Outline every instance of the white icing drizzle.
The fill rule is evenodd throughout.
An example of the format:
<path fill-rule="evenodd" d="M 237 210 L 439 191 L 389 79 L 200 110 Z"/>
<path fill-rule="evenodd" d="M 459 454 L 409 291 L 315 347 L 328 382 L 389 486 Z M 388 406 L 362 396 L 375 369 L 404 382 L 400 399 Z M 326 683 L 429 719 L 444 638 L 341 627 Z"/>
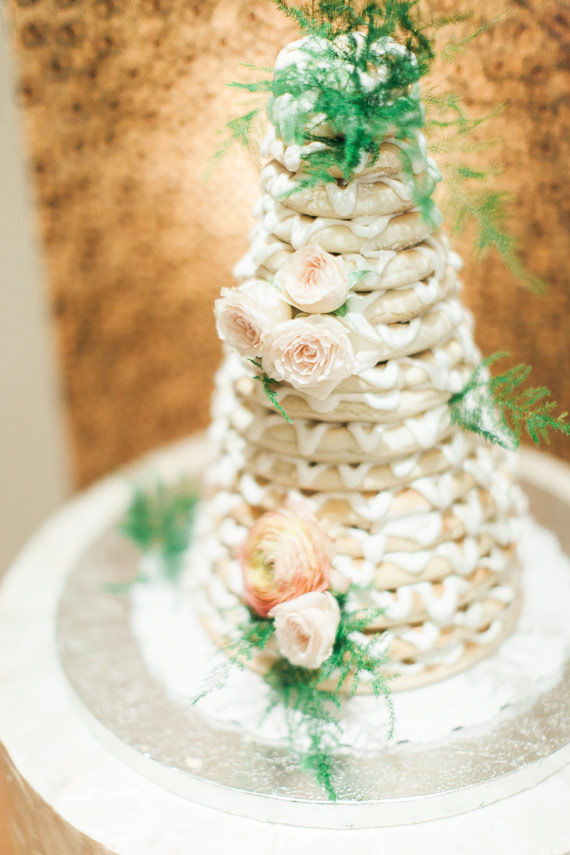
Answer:
<path fill-rule="evenodd" d="M 337 463 L 319 462 L 284 454 L 280 454 L 264 449 L 247 448 L 245 466 L 250 466 L 258 473 L 267 477 L 271 480 L 278 478 L 277 471 L 280 465 L 294 471 L 294 480 L 299 487 L 307 489 L 314 488 L 318 489 L 316 482 L 329 477 L 338 478 L 343 486 L 349 491 L 360 487 L 373 468 L 380 465 L 371 460 L 358 463 Z M 470 449 L 470 441 L 458 428 L 450 437 L 434 445 L 433 450 L 440 452 L 452 468 L 457 468 L 464 460 Z M 396 479 L 403 480 L 411 476 L 415 469 L 422 465 L 422 451 L 389 461 L 386 465 Z"/>
<path fill-rule="evenodd" d="M 416 544 L 420 547 L 432 547 L 440 540 L 444 532 L 443 512 L 439 508 L 397 516 L 390 516 L 380 520 L 368 531 L 357 528 L 343 529 L 343 534 L 355 539 L 360 545 L 365 558 L 370 561 L 373 554 L 377 564 L 384 556 L 384 545 L 387 537 L 398 538 Z M 463 524 L 463 533 L 469 536 L 486 535 L 502 547 L 507 547 L 516 541 L 516 517 L 506 516 L 494 521 L 484 522 L 485 514 L 481 501 L 479 489 L 474 487 L 461 502 L 453 502 L 447 510 Z M 509 514 L 517 513 L 516 501 L 508 509 Z"/>
<path fill-rule="evenodd" d="M 397 324 L 376 324 L 373 329 L 377 336 L 390 348 L 394 350 L 399 350 L 405 347 L 409 347 L 416 339 L 423 323 L 421 317 L 416 317 L 405 323 Z"/>
<path fill-rule="evenodd" d="M 263 484 L 251 473 L 242 471 L 236 479 L 237 492 L 252 506 L 268 508 L 276 505 L 270 498 L 275 494 L 277 505 L 281 504 L 287 495 L 297 494 L 312 507 L 316 514 L 324 504 L 330 501 L 341 501 L 347 504 L 355 515 L 379 528 L 384 524 L 394 500 L 405 489 L 401 486 L 375 493 L 323 491 L 319 493 L 308 493 L 301 490 L 293 490 L 275 483 Z M 457 474 L 450 470 L 441 474 L 419 478 L 409 483 L 408 488 L 422 496 L 433 510 L 443 510 L 453 506 L 454 500 Z M 481 459 L 494 454 L 490 449 L 483 448 L 466 458 L 463 465 L 470 462 L 475 487 L 490 487 L 484 471 L 486 467 L 479 468 L 474 463 L 475 457 Z M 519 491 L 512 491 L 513 496 Z M 216 479 L 211 479 L 214 485 Z"/>
<path fill-rule="evenodd" d="M 316 413 L 325 414 L 330 413 L 337 409 L 341 403 L 364 403 L 373 410 L 379 412 L 392 412 L 401 407 L 403 369 L 407 366 L 419 369 L 427 379 L 423 383 L 416 383 L 413 388 L 419 390 L 431 388 L 451 395 L 459 391 L 472 373 L 472 364 L 460 367 L 450 365 L 448 355 L 434 348 L 431 352 L 435 358 L 434 362 L 406 357 L 391 360 L 384 366 L 365 370 L 359 376 L 370 385 L 377 384 L 379 388 L 384 380 L 388 385 L 388 379 L 393 378 L 394 386 L 387 386 L 388 390 L 381 393 L 367 392 L 332 392 L 325 400 L 320 400 L 301 390 L 293 390 L 285 387 L 275 389 L 278 399 L 282 402 L 290 393 L 300 398 Z M 474 353 L 475 349 L 470 336 L 461 345 L 464 352 Z"/>
<path fill-rule="evenodd" d="M 294 423 L 294 429 L 296 433 L 296 442 L 301 453 L 307 456 L 315 452 L 317 448 L 321 443 L 329 427 L 327 423 L 310 422 L 299 420 Z M 263 423 L 260 419 L 260 425 L 263 430 Z"/>
<path fill-rule="evenodd" d="M 328 414 L 337 409 L 341 403 L 363 403 L 371 409 L 379 413 L 395 411 L 401 407 L 402 396 L 406 393 L 399 389 L 394 389 L 388 392 L 375 394 L 370 392 L 352 393 L 345 392 L 339 393 L 333 393 L 323 400 L 316 399 L 307 393 L 297 390 L 293 393 L 289 391 L 277 390 L 277 397 L 281 402 L 289 393 L 304 400 L 311 410 L 318 414 Z"/>
<path fill-rule="evenodd" d="M 421 652 L 426 651 L 434 647 L 438 639 L 440 633 L 438 627 L 433 623 L 429 621 L 425 621 L 419 628 L 402 628 L 397 634 L 393 631 L 390 631 L 390 635 L 398 638 L 414 647 Z"/>
<path fill-rule="evenodd" d="M 463 577 L 471 574 L 479 562 L 479 543 L 473 538 L 467 537 L 459 543 L 451 542 L 438 543 L 432 550 L 419 550 L 415 552 L 393 552 L 384 554 L 384 561 L 394 565 L 411 575 L 418 575 L 424 572 L 427 565 L 433 558 L 439 557 L 447 560 L 452 572 L 457 573 Z"/>
<path fill-rule="evenodd" d="M 435 445 L 438 439 L 449 427 L 449 410 L 447 406 L 440 406 L 420 415 L 403 420 L 403 426 L 377 423 L 348 422 L 345 427 L 354 439 L 359 450 L 363 453 L 371 453 L 382 441 L 389 449 L 398 450 L 398 437 L 402 437 L 402 427 L 408 432 L 410 440 L 420 448 L 427 449 Z M 340 429 L 336 423 L 310 421 L 298 419 L 289 428 L 295 434 L 294 445 L 304 457 L 309 457 L 320 449 L 329 431 Z M 245 412 L 242 422 L 242 429 L 247 431 L 247 435 L 251 442 L 264 438 L 272 428 L 283 428 L 283 420 L 281 415 L 265 411 L 255 415 Z M 245 411 L 241 410 L 236 413 L 236 420 Z"/>
<path fill-rule="evenodd" d="M 449 411 L 447 407 L 437 407 L 417 417 L 406 419 L 404 423 L 406 427 L 412 435 L 415 441 L 421 448 L 426 449 L 435 445 L 442 429 L 442 425 L 447 425 L 449 421 Z"/>
<path fill-rule="evenodd" d="M 262 200 L 261 205 L 254 210 L 254 214 L 260 217 L 264 229 L 269 233 L 277 233 L 281 224 L 285 225 L 290 237 L 291 246 L 296 250 L 301 249 L 311 243 L 319 232 L 334 226 L 350 231 L 355 237 L 364 241 L 362 249 L 366 250 L 368 244 L 381 235 L 386 229 L 391 219 L 399 214 L 390 214 L 383 216 L 368 216 L 356 217 L 350 220 L 336 219 L 325 217 L 312 217 L 294 212 L 278 201 L 266 195 Z"/>
<path fill-rule="evenodd" d="M 380 184 L 388 187 L 399 200 L 393 211 L 400 210 L 402 202 L 411 204 L 413 196 L 413 188 L 405 175 L 401 174 L 397 176 L 360 175 L 344 185 L 339 185 L 335 180 L 324 185 L 325 192 L 330 206 L 337 216 L 344 219 L 352 216 L 356 209 L 360 187 Z M 261 187 L 276 201 L 282 201 L 288 194 L 299 193 L 302 202 L 304 193 L 298 189 L 299 181 L 294 179 L 294 174 L 284 170 L 278 166 L 276 161 L 272 161 L 264 167 L 261 176 Z"/>
<path fill-rule="evenodd" d="M 451 573 L 440 583 L 421 582 L 399 587 L 398 592 L 376 591 L 364 592 L 374 604 L 385 609 L 386 618 L 399 623 L 388 627 L 386 635 L 391 639 L 399 639 L 422 653 L 436 649 L 443 630 L 456 627 L 461 633 L 462 642 L 488 644 L 494 637 L 501 619 L 496 610 L 507 609 L 516 596 L 512 584 L 499 583 L 478 595 L 464 607 L 459 606 L 461 597 L 468 593 L 469 583 L 463 578 Z M 223 610 L 235 608 L 244 590 L 238 562 L 226 552 L 224 556 L 224 579 L 216 574 L 208 576 L 208 593 L 214 605 Z M 201 544 L 201 559 L 207 554 L 215 554 L 217 559 L 221 557 L 214 544 L 215 533 Z M 367 607 L 367 600 L 362 600 L 357 591 L 349 598 L 348 608 L 356 610 Z M 406 623 L 419 606 L 420 611 L 427 612 L 427 619 L 420 625 L 410 625 Z M 346 556 L 337 556 L 334 562 L 335 567 L 351 575 L 348 566 L 351 560 Z"/>
<path fill-rule="evenodd" d="M 384 527 L 385 534 L 395 537 L 407 538 L 425 547 L 433 544 L 439 537 L 443 529 L 443 518 L 440 511 L 427 511 L 429 512 L 418 513 L 399 518 L 392 519 L 387 521 Z"/>
<path fill-rule="evenodd" d="M 362 247 L 360 253 L 351 252 L 345 253 L 341 256 L 345 264 L 356 270 L 369 272 L 358 284 L 358 290 L 375 290 L 382 291 L 418 285 L 413 266 L 409 268 L 410 272 L 406 273 L 406 267 L 399 261 L 403 254 L 389 249 L 373 249 Z M 238 280 L 250 278 L 263 278 L 267 276 L 264 267 L 279 253 L 287 255 L 292 252 L 292 247 L 287 242 L 280 240 L 260 225 L 253 230 L 250 240 L 250 248 L 234 269 L 234 274 Z M 437 280 L 443 280 L 448 259 L 456 270 L 461 266 L 460 258 L 449 250 L 447 238 L 440 231 L 425 238 L 425 240 L 405 252 L 413 253 L 418 252 L 425 257 L 428 270 L 432 268 Z M 399 262 L 400 274 L 390 275 L 391 263 Z"/>
<path fill-rule="evenodd" d="M 348 217 L 355 212 L 358 190 L 358 186 L 356 182 L 351 182 L 345 187 L 340 187 L 334 182 L 330 182 L 325 186 L 328 199 L 334 212 L 341 218 Z"/>
<path fill-rule="evenodd" d="M 413 588 L 420 598 L 430 619 L 438 623 L 447 623 L 457 610 L 460 598 L 465 592 L 468 587 L 466 580 L 456 575 L 448 575 L 440 584 L 444 592 L 440 595 L 435 593 L 435 589 L 433 585 L 427 582 L 417 583 Z M 404 614 L 402 620 L 407 619 Z"/>
<path fill-rule="evenodd" d="M 400 478 L 405 478 L 411 474 L 417 466 L 421 455 L 417 453 L 395 461 L 391 461 L 389 465 L 390 468 L 395 477 Z"/>
<path fill-rule="evenodd" d="M 374 388 L 384 390 L 391 390 L 400 387 L 400 375 L 402 362 L 394 360 L 380 366 L 368 369 L 360 373 L 361 379 Z"/>
<path fill-rule="evenodd" d="M 360 374 L 377 364 L 381 360 L 392 359 L 418 352 L 435 344 L 468 319 L 459 300 L 452 296 L 439 302 L 424 314 L 403 322 L 371 324 L 362 312 L 352 310 L 355 301 L 349 301 L 349 312 L 343 320 L 349 331 L 358 369 Z"/>
<path fill-rule="evenodd" d="M 490 590 L 482 600 L 478 600 L 452 614 L 451 620 L 439 625 L 431 620 L 424 621 L 420 626 L 410 626 L 405 624 L 388 628 L 388 636 L 392 639 L 398 639 L 411 646 L 416 651 L 420 653 L 426 653 L 437 648 L 443 630 L 451 630 L 459 633 L 463 643 L 488 644 L 495 638 L 501 626 L 502 622 L 498 616 L 489 621 L 489 613 L 485 607 L 494 600 L 494 589 Z M 506 606 L 514 599 L 514 589 L 510 588 L 510 599 Z M 506 607 L 500 611 L 509 611 Z"/>
<path fill-rule="evenodd" d="M 263 157 L 274 159 L 285 166 L 290 172 L 295 173 L 300 170 L 303 157 L 312 152 L 324 150 L 327 146 L 323 143 L 310 143 L 302 145 L 286 145 L 277 136 L 275 128 L 271 126 L 261 146 L 261 152 Z M 442 177 L 439 169 L 431 157 L 426 157 L 426 149 L 425 138 L 421 132 L 416 132 L 417 148 L 408 141 L 390 137 L 385 138 L 382 145 L 392 145 L 403 151 L 415 174 L 420 174 L 427 165 L 429 171 L 434 180 L 438 180 Z M 360 163 L 353 172 L 358 176 L 366 170 L 370 162 L 369 154 L 364 153 Z"/>
<path fill-rule="evenodd" d="M 369 590 L 352 592 L 348 604 L 349 610 L 358 610 L 372 605 L 384 608 L 386 618 L 391 621 L 406 622 L 417 611 L 425 611 L 431 620 L 441 625 L 447 625 L 456 613 L 460 600 L 469 590 L 469 583 L 464 576 L 452 573 L 438 583 L 422 582 L 400 586 L 396 592 Z M 231 544 L 223 544 L 231 548 L 229 552 L 220 551 L 213 542 L 208 556 L 217 560 L 224 559 L 224 572 L 226 581 L 232 592 L 240 596 L 243 589 L 241 573 L 238 563 L 232 556 L 232 548 L 245 540 L 248 528 L 236 525 Z M 371 583 L 375 566 L 379 563 L 383 549 L 383 536 L 369 539 L 364 570 L 362 566 L 357 570 L 349 556 L 337 555 L 334 560 L 334 567 L 361 582 L 365 577 Z M 510 603 L 514 597 L 511 585 L 499 583 L 483 596 L 504 604 Z M 472 626 L 480 621 L 479 605 L 463 611 L 457 623 Z M 487 563 L 484 556 L 480 563 Z"/>

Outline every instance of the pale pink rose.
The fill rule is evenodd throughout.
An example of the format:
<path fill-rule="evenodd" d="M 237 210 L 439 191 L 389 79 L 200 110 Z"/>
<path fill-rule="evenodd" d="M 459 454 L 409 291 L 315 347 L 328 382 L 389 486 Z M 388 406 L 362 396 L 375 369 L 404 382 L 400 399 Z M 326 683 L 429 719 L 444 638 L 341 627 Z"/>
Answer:
<path fill-rule="evenodd" d="M 278 292 L 274 286 L 262 280 L 252 280 L 236 288 L 223 288 L 219 299 L 215 303 L 215 313 L 218 336 L 245 357 L 255 357 L 261 354 L 263 336 L 276 325 L 291 318 L 292 312 L 290 306 L 281 300 Z"/>
<path fill-rule="evenodd" d="M 332 552 L 332 542 L 314 518 L 309 515 L 301 518 L 288 508 L 271 511 L 261 516 L 249 531 L 245 543 L 238 553 L 243 576 L 245 600 L 257 614 L 265 617 L 274 606 L 309 592 L 326 590 L 329 585 L 329 575 Z"/>
<path fill-rule="evenodd" d="M 275 283 L 280 290 L 283 298 L 292 305 L 308 313 L 328 313 L 334 311 L 344 304 L 350 291 L 349 281 L 343 268 L 333 255 L 316 246 L 308 246 L 294 253 L 275 276 Z"/>
<path fill-rule="evenodd" d="M 325 399 L 339 382 L 354 373 L 354 356 L 346 328 L 339 320 L 330 316 L 315 315 L 299 317 L 280 324 L 264 337 L 262 359 L 263 368 L 268 376 L 278 381 L 286 381 L 298 390 L 305 391 L 319 400 Z"/>
<path fill-rule="evenodd" d="M 294 665 L 316 670 L 331 655 L 340 620 L 340 610 L 337 600 L 329 592 L 312 592 L 276 606 L 269 613 L 269 617 L 274 618 L 277 643 L 280 653 Z"/>

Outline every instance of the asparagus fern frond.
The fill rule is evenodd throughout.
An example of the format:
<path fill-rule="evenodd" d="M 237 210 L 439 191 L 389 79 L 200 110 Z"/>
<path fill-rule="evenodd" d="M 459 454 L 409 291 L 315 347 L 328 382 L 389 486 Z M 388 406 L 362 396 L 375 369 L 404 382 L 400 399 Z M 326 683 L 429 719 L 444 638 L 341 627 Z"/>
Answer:
<path fill-rule="evenodd" d="M 537 446 L 541 441 L 550 442 L 550 431 L 554 430 L 570 436 L 570 424 L 567 420 L 568 414 L 564 412 L 556 416 L 557 403 L 549 399 L 551 392 L 545 387 L 522 387 L 531 372 L 531 367 L 521 363 L 494 377 L 490 376 L 488 368 L 495 362 L 509 354 L 497 353 L 485 359 L 476 369 L 464 388 L 450 399 L 452 422 L 483 437 L 489 441 L 511 450 L 518 448 L 523 430 Z"/>

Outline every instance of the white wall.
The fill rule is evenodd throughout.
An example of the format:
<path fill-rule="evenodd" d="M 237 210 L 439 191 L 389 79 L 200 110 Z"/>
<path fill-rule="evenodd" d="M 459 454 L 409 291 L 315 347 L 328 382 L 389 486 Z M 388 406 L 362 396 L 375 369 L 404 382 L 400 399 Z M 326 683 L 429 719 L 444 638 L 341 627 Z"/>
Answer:
<path fill-rule="evenodd" d="M 26 183 L 24 149 L 13 99 L 14 84 L 8 45 L 8 32 L 0 11 L 0 574 L 23 543 L 46 515 L 63 500 L 68 490 L 65 444 L 45 291 L 33 237 L 30 194 Z"/>

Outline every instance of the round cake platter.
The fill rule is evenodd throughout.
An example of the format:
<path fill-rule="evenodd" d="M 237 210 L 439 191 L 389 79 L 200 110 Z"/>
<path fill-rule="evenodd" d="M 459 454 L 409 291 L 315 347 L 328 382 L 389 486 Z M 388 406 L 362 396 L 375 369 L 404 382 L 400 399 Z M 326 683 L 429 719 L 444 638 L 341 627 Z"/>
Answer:
<path fill-rule="evenodd" d="M 150 671 L 131 626 L 131 598 L 110 593 L 108 585 L 135 577 L 140 554 L 132 545 L 117 533 L 117 508 L 111 508 L 106 528 L 74 564 L 61 595 L 56 628 L 60 661 L 84 717 L 98 738 L 119 758 L 168 791 L 208 806 L 259 820 L 318 828 L 365 828 L 414 823 L 451 816 L 486 805 L 535 786 L 570 762 L 570 659 L 566 662 L 558 682 L 519 709 L 507 709 L 485 728 L 466 730 L 438 743 L 415 745 L 397 743 L 382 751 L 342 753 L 338 759 L 335 782 L 339 796 L 335 803 L 327 800 L 309 772 L 305 771 L 284 745 L 274 745 L 203 716 L 198 708 L 174 698 Z M 557 534 L 565 552 L 570 555 L 570 469 L 541 454 L 521 453 L 520 478 L 535 518 Z"/>

